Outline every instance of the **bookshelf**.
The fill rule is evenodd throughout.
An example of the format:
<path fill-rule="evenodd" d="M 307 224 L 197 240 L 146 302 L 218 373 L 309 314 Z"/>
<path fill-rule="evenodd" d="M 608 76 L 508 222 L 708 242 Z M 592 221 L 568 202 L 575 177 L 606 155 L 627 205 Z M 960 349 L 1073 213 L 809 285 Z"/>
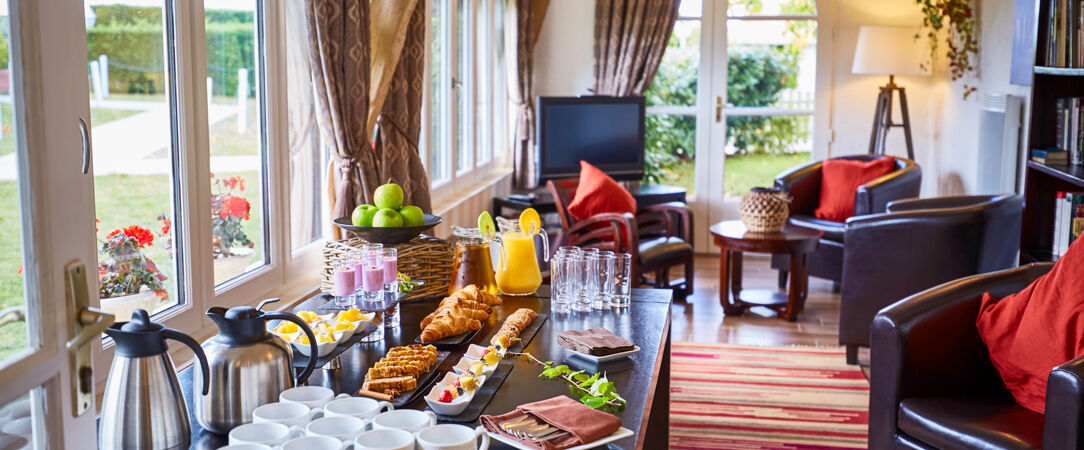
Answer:
<path fill-rule="evenodd" d="M 1030 150 L 1055 147 L 1057 138 L 1056 99 L 1070 97 L 1084 97 L 1084 61 L 1066 61 L 1065 65 L 1078 67 L 1055 67 L 1048 58 L 1051 10 L 1067 0 L 1036 0 L 1038 6 L 1031 11 L 1038 16 L 1027 18 L 1026 22 L 1034 23 L 1034 57 L 1032 69 L 1031 95 L 1028 133 L 1026 139 L 1026 149 L 1029 158 L 1025 168 L 1024 194 L 1025 198 L 1021 239 L 1021 263 L 1052 261 L 1052 254 L 1055 200 L 1057 191 L 1084 191 L 1084 167 L 1053 164 L 1048 165 L 1030 161 Z M 1073 45 L 1084 45 L 1073 39 Z"/>

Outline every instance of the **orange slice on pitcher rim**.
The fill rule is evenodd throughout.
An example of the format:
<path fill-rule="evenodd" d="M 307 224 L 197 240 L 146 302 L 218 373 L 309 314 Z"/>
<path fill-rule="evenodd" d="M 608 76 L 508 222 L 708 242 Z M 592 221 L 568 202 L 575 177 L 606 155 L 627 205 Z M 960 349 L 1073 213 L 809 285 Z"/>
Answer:
<path fill-rule="evenodd" d="M 520 215 L 518 221 L 521 229 L 525 232 L 532 235 L 539 233 L 542 228 L 542 223 L 538 212 L 532 208 L 525 208 Z"/>

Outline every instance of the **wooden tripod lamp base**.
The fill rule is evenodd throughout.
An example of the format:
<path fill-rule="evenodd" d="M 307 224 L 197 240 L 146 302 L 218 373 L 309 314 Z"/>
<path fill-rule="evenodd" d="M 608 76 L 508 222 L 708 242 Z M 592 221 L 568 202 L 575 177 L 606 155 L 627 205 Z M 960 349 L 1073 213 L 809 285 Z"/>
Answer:
<path fill-rule="evenodd" d="M 894 127 L 899 127 L 903 128 L 908 159 L 914 160 L 912 136 L 907 100 L 905 89 L 894 82 L 894 75 L 889 75 L 889 84 L 880 87 L 869 144 L 869 155 L 884 155 L 886 138 L 889 130 Z M 898 91 L 901 114 L 901 123 L 893 122 L 892 114 L 893 96 Z"/>

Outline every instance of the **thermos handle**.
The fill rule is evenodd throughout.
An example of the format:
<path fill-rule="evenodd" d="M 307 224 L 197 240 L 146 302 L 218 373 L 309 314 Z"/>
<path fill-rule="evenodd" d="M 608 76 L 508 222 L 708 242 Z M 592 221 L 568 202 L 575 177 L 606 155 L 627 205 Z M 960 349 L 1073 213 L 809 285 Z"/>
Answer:
<path fill-rule="evenodd" d="M 296 385 L 300 385 L 306 382 L 316 366 L 316 361 L 319 354 L 318 345 L 315 335 L 308 324 L 295 315 L 290 313 L 274 312 L 263 312 L 263 318 L 267 320 L 285 320 L 293 322 L 299 325 L 300 329 L 305 332 L 308 338 L 310 347 L 310 355 L 308 363 L 304 370 L 296 377 Z"/>
<path fill-rule="evenodd" d="M 191 348 L 195 355 L 199 360 L 202 372 L 202 379 L 203 383 L 202 392 L 203 395 L 208 395 L 210 383 L 209 376 L 209 366 L 204 351 L 197 341 L 188 335 L 173 329 L 166 328 L 162 332 L 163 337 L 181 342 Z"/>

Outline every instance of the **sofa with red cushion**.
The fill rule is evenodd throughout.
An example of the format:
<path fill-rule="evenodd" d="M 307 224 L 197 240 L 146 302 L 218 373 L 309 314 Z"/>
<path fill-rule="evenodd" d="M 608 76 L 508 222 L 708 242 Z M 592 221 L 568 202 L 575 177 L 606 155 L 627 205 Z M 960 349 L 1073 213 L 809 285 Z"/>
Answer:
<path fill-rule="evenodd" d="M 871 349 L 869 425 L 869 449 L 914 448 L 1084 449 L 1084 356 L 1048 369 L 1044 415 L 1016 403 L 991 360 L 976 323 L 984 293 L 1000 299 L 1021 291 L 1053 268 L 1051 263 L 1031 265 L 955 280 L 904 299 L 880 311 L 873 322 Z"/>

